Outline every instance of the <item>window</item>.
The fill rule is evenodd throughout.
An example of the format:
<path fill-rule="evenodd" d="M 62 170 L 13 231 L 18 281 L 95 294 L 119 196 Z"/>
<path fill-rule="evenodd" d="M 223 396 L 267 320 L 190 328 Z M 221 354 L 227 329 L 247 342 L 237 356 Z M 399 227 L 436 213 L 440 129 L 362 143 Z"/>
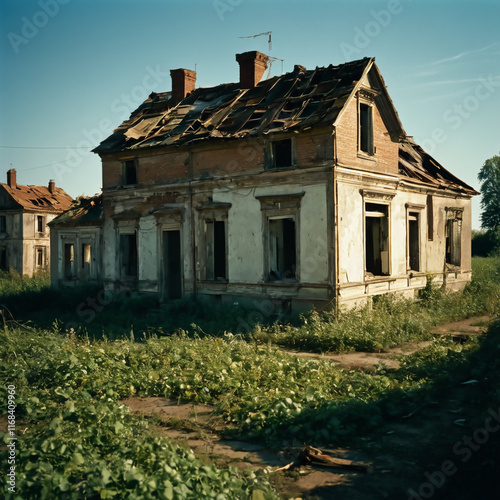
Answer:
<path fill-rule="evenodd" d="M 226 232 L 225 221 L 221 220 L 206 220 L 206 276 L 206 280 L 224 280 L 227 278 L 226 263 Z"/>
<path fill-rule="evenodd" d="M 8 271 L 7 252 L 7 248 L 5 247 L 0 247 L 0 270 L 7 271 Z"/>
<path fill-rule="evenodd" d="M 389 275 L 389 228 L 388 205 L 367 202 L 365 205 L 365 268 L 367 273 L 374 275 Z"/>
<path fill-rule="evenodd" d="M 407 246 L 408 253 L 407 256 L 407 269 L 414 271 L 420 271 L 420 239 L 419 235 L 420 217 L 419 212 L 408 212 L 407 231 L 408 235 Z"/>
<path fill-rule="evenodd" d="M 269 254 L 268 258 L 269 264 L 269 279 L 274 280 L 282 280 L 295 278 L 296 270 L 296 239 L 295 220 L 289 216 L 284 218 L 276 218 L 270 219 L 268 224 L 269 232 Z"/>
<path fill-rule="evenodd" d="M 137 175 L 136 160 L 128 160 L 123 163 L 123 185 L 130 185 L 137 184 Z"/>
<path fill-rule="evenodd" d="M 43 216 L 38 215 L 37 218 L 37 230 L 40 234 L 41 233 L 45 232 L 45 217 Z"/>
<path fill-rule="evenodd" d="M 427 238 L 429 241 L 433 241 L 434 229 L 434 216 L 433 203 L 433 199 L 432 195 L 428 195 L 426 204 L 427 208 Z"/>
<path fill-rule="evenodd" d="M 274 141 L 272 144 L 273 166 L 275 168 L 279 168 L 288 167 L 292 166 L 292 140 L 287 138 L 286 140 Z"/>
<path fill-rule="evenodd" d="M 461 210 L 447 209 L 447 217 L 445 231 L 446 263 L 452 265 L 457 266 L 461 266 L 461 235 L 463 214 Z"/>
<path fill-rule="evenodd" d="M 372 108 L 369 104 L 360 103 L 359 110 L 359 147 L 360 151 L 370 155 L 374 155 L 373 134 L 373 115 Z"/>
<path fill-rule="evenodd" d="M 7 232 L 6 223 L 6 216 L 2 216 L 4 215 L 0 216 L 0 234 L 3 234 Z"/>
<path fill-rule="evenodd" d="M 44 247 L 35 247 L 35 266 L 37 269 L 41 269 L 45 268 L 46 262 L 46 248 Z"/>
<path fill-rule="evenodd" d="M 300 205 L 305 192 L 285 194 L 257 196 L 261 204 L 264 229 L 263 237 L 264 261 L 264 276 L 266 280 L 275 282 L 300 281 L 300 248 L 299 244 L 300 224 Z"/>
<path fill-rule="evenodd" d="M 70 243 L 66 243 L 64 246 L 64 275 L 66 279 L 75 279 L 75 259 L 74 244 Z"/>
<path fill-rule="evenodd" d="M 82 269 L 85 274 L 90 274 L 91 266 L 91 245 L 87 243 L 83 243 L 82 246 L 82 258 L 81 265 Z"/>
<path fill-rule="evenodd" d="M 138 261 L 137 249 L 136 233 L 130 234 L 120 234 L 120 254 L 121 276 L 124 277 L 137 277 L 138 267 L 137 265 Z"/>

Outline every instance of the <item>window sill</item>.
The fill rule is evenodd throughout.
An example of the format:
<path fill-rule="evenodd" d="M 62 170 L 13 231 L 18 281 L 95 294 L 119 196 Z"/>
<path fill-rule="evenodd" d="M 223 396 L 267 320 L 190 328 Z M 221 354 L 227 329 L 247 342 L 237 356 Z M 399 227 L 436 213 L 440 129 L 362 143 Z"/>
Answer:
<path fill-rule="evenodd" d="M 358 158 L 374 162 L 375 163 L 379 162 L 378 161 L 377 157 L 373 154 L 366 153 L 362 151 L 358 151 L 357 156 Z"/>

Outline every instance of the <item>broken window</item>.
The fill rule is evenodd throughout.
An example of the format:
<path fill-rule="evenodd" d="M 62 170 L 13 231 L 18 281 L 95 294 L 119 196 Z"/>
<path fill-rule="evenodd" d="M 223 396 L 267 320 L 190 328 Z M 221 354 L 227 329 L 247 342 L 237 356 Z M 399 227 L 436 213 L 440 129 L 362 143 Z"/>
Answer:
<path fill-rule="evenodd" d="M 137 173 L 136 160 L 128 160 L 123 163 L 123 184 L 128 185 L 137 184 Z"/>
<path fill-rule="evenodd" d="M 43 216 L 38 215 L 37 218 L 37 230 L 39 233 L 43 233 L 45 230 L 45 217 Z"/>
<path fill-rule="evenodd" d="M 361 103 L 359 107 L 359 150 L 370 155 L 374 155 L 373 134 L 373 113 L 372 106 L 367 104 Z"/>
<path fill-rule="evenodd" d="M 420 225 L 419 216 L 420 214 L 417 212 L 409 212 L 408 216 L 407 229 L 408 233 L 407 248 L 408 249 L 407 262 L 408 269 L 414 271 L 420 271 L 420 248 L 419 225 Z"/>
<path fill-rule="evenodd" d="M 427 238 L 429 241 L 433 241 L 434 227 L 434 216 L 433 203 L 433 199 L 432 195 L 428 195 L 426 204 L 427 208 Z"/>
<path fill-rule="evenodd" d="M 6 216 L 2 216 L 4 215 L 0 216 L 0 233 L 2 234 L 7 232 L 6 223 Z"/>
<path fill-rule="evenodd" d="M 217 220 L 206 220 L 206 280 L 224 280 L 227 278 L 226 263 L 226 234 L 225 221 Z"/>
<path fill-rule="evenodd" d="M 458 210 L 449 210 L 447 213 L 447 217 L 445 231 L 446 263 L 456 266 L 461 266 L 461 242 L 462 220 L 462 211 Z"/>
<path fill-rule="evenodd" d="M 120 253 L 121 275 L 123 277 L 137 277 L 138 265 L 137 243 L 136 238 L 136 232 L 131 234 L 120 234 Z"/>
<path fill-rule="evenodd" d="M 279 168 L 288 167 L 292 166 L 292 139 L 284 139 L 286 140 L 275 141 L 272 143 L 273 165 L 275 168 Z"/>
<path fill-rule="evenodd" d="M 270 269 L 268 277 L 272 280 L 282 280 L 295 278 L 296 274 L 296 237 L 295 220 L 289 216 L 282 218 L 273 218 L 268 221 L 269 240 L 268 259 Z"/>
<path fill-rule="evenodd" d="M 365 203 L 365 244 L 366 266 L 366 272 L 376 276 L 379 275 L 389 275 L 389 230 L 388 205 L 373 203 Z"/>
<path fill-rule="evenodd" d="M 81 266 L 85 274 L 90 274 L 91 266 L 91 245 L 87 243 L 83 243 L 82 246 L 82 259 Z"/>
<path fill-rule="evenodd" d="M 0 270 L 7 271 L 8 271 L 7 254 L 7 248 L 5 247 L 0 247 Z"/>
<path fill-rule="evenodd" d="M 75 276 L 75 259 L 74 244 L 70 243 L 66 243 L 64 246 L 64 275 L 66 279 L 73 279 Z"/>
<path fill-rule="evenodd" d="M 45 247 L 36 247 L 35 250 L 35 264 L 37 269 L 42 269 L 44 268 L 46 263 L 45 261 L 46 255 L 46 251 Z"/>

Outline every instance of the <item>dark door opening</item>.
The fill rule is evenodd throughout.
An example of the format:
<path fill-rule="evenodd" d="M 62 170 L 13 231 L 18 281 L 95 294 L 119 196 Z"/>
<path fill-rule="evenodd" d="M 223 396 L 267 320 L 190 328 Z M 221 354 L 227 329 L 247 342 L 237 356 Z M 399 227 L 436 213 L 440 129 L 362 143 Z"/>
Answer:
<path fill-rule="evenodd" d="M 164 277 L 164 297 L 167 299 L 174 299 L 181 298 L 182 294 L 182 273 L 181 248 L 180 231 L 178 230 L 163 231 L 163 255 Z"/>

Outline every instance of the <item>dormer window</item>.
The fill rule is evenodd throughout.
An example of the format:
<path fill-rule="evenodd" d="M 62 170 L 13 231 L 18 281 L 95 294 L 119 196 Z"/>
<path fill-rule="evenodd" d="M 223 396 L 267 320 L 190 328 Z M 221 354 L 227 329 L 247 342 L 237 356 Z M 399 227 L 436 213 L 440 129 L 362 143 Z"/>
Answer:
<path fill-rule="evenodd" d="M 373 134 L 373 109 L 371 105 L 364 103 L 360 103 L 359 108 L 359 150 L 364 153 L 371 155 L 375 154 L 374 153 Z"/>
<path fill-rule="evenodd" d="M 136 160 L 134 159 L 132 160 L 128 160 L 123 162 L 123 185 L 130 185 L 137 184 L 137 167 Z"/>

